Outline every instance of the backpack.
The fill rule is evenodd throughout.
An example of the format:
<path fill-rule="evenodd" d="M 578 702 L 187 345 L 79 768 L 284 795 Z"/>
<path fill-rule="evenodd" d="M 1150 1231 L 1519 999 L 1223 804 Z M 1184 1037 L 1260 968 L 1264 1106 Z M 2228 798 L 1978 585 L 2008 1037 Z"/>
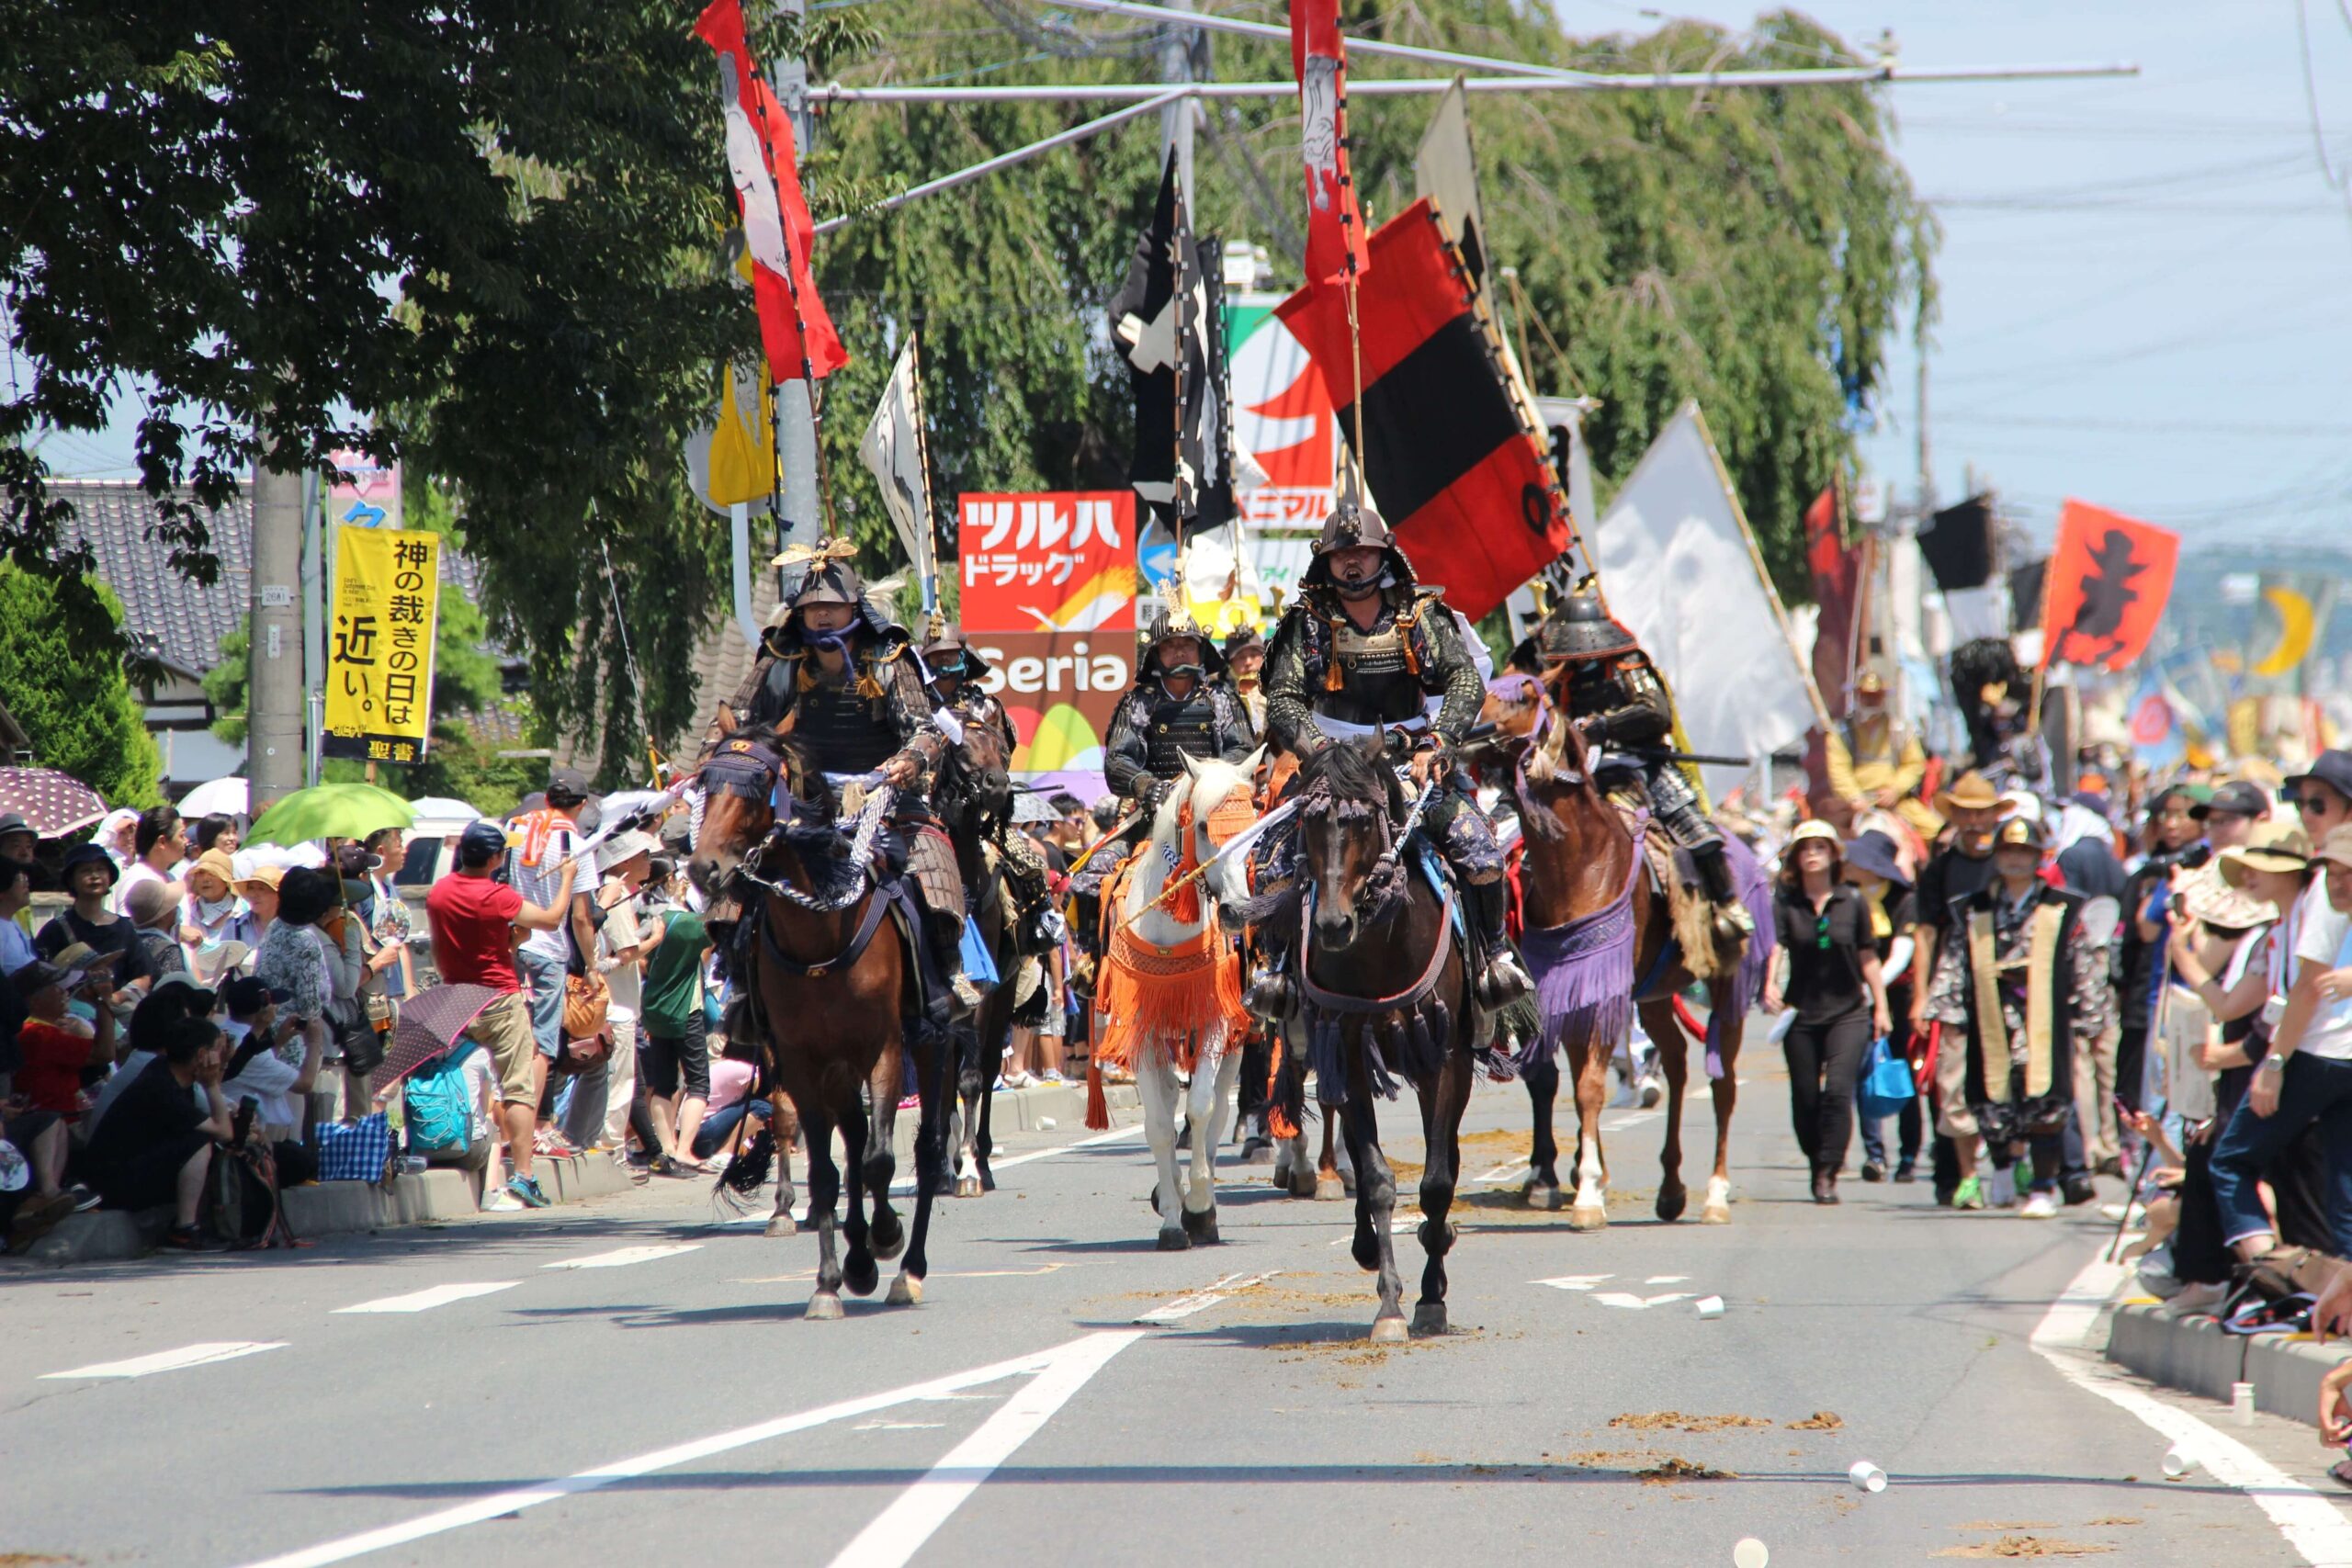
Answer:
<path fill-rule="evenodd" d="M 405 1129 L 408 1150 L 417 1153 L 467 1149 L 472 1144 L 473 1112 L 468 1075 L 453 1054 L 413 1075 L 405 1082 Z"/>
<path fill-rule="evenodd" d="M 216 1145 L 203 1190 L 200 1223 L 209 1235 L 237 1249 L 294 1245 L 293 1234 L 286 1224 L 280 1206 L 272 1151 L 250 1137 L 234 1145 Z"/>

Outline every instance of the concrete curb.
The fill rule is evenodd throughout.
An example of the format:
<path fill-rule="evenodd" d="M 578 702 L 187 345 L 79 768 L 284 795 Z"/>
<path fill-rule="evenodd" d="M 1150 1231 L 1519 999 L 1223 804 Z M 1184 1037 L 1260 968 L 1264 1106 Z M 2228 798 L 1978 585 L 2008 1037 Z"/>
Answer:
<path fill-rule="evenodd" d="M 454 1167 L 397 1177 L 390 1189 L 366 1182 L 340 1181 L 290 1189 L 281 1195 L 288 1224 L 298 1238 L 392 1229 L 473 1217 L 479 1211 L 475 1178 Z M 154 1250 L 170 1221 L 167 1209 L 141 1213 L 99 1210 L 70 1216 L 16 1260 L 52 1266 L 137 1259 Z M 1081 1129 L 1087 1091 L 1082 1082 L 996 1092 L 990 1128 L 996 1134 L 1041 1133 L 1048 1120 L 1058 1129 Z M 534 1171 L 553 1204 L 571 1205 L 633 1190 L 634 1182 L 611 1158 L 598 1154 L 562 1157 L 535 1156 Z M 910 1114 L 898 1119 L 894 1144 L 903 1169 L 910 1172 L 916 1121 Z M 1134 1111 L 1140 1104 L 1133 1086 L 1107 1086 L 1106 1101 L 1114 1109 Z"/>
<path fill-rule="evenodd" d="M 2242 1337 L 2222 1334 L 2215 1319 L 2204 1315 L 2175 1320 L 2159 1314 L 2159 1303 L 2134 1297 L 2114 1306 L 2106 1359 L 2162 1385 L 2229 1404 L 2234 1382 L 2253 1382 L 2256 1409 L 2315 1427 L 2320 1382 L 2350 1353 L 2342 1346 L 2321 1346 L 2311 1335 Z"/>

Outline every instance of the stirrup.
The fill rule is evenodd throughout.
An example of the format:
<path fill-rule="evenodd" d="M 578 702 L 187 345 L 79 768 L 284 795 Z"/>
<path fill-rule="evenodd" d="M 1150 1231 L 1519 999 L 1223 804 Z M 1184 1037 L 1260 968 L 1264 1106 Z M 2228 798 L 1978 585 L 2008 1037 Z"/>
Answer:
<path fill-rule="evenodd" d="M 1296 991 L 1288 976 L 1271 968 L 1261 971 L 1251 982 L 1243 998 L 1243 1006 L 1253 1017 L 1269 1025 L 1278 1024 L 1294 1014 L 1299 1006 Z"/>
<path fill-rule="evenodd" d="M 1716 903 L 1713 916 L 1715 927 L 1719 933 L 1726 937 L 1752 938 L 1756 929 L 1754 919 L 1742 901 L 1734 901 Z"/>
<path fill-rule="evenodd" d="M 984 993 L 965 974 L 958 972 L 950 976 L 949 987 L 959 1008 L 966 1010 L 977 1010 L 984 1002 Z"/>
<path fill-rule="evenodd" d="M 1501 1009 L 1533 990 L 1533 983 L 1512 954 L 1506 948 L 1491 955 L 1481 974 L 1479 988 L 1485 1001 L 1489 1008 Z"/>

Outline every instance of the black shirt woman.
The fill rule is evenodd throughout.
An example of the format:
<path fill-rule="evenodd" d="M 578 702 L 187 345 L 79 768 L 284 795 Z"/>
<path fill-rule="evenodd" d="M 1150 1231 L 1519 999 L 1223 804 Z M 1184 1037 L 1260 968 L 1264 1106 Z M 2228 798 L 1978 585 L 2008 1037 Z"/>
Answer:
<path fill-rule="evenodd" d="M 1773 899 L 1778 951 L 1762 1003 L 1769 1011 L 1795 1010 L 1784 1041 L 1795 1135 L 1812 1166 L 1812 1194 L 1816 1204 L 1838 1203 L 1836 1186 L 1852 1134 L 1857 1080 L 1870 1041 L 1888 1032 L 1890 1018 L 1879 953 L 1872 941 L 1870 916 L 1859 891 L 1840 880 L 1841 840 L 1826 822 L 1801 822 L 1785 850 Z"/>

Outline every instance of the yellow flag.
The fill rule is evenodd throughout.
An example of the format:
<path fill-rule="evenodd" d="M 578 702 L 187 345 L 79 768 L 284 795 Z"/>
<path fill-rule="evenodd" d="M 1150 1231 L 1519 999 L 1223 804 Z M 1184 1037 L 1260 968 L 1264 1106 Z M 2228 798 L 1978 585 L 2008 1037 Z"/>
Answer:
<path fill-rule="evenodd" d="M 399 762 L 415 762 L 425 755 L 429 729 L 442 538 L 433 532 L 344 526 L 338 528 L 322 749 L 326 755 Z"/>
<path fill-rule="evenodd" d="M 731 367 L 722 372 L 722 396 L 709 453 L 709 496 L 713 503 L 723 506 L 756 501 L 773 494 L 776 484 L 775 457 L 769 433 L 772 429 L 770 396 L 764 367 L 753 378 L 755 408 L 748 413 L 739 405 L 737 378 Z"/>

